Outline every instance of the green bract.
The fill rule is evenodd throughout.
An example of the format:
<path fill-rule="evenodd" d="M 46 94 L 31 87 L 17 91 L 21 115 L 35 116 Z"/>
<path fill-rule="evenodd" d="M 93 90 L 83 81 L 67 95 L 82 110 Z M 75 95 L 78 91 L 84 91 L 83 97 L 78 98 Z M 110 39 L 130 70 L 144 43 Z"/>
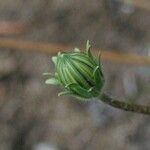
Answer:
<path fill-rule="evenodd" d="M 52 57 L 52 59 L 55 65 L 56 69 L 56 73 L 53 75 L 46 73 L 46 74 L 51 76 L 51 78 L 46 80 L 46 84 L 61 85 L 65 88 L 65 91 L 58 94 L 59 95 L 70 94 L 80 98 L 90 98 L 99 96 L 101 94 L 102 88 L 104 84 L 104 77 L 102 71 L 100 60 L 98 61 L 93 57 L 90 51 L 91 47 L 89 43 L 89 41 L 87 41 L 86 47 L 86 51 L 84 52 L 79 52 L 81 51 L 77 48 L 74 49 L 74 52 L 70 52 L 62 53 L 59 52 L 57 56 Z"/>

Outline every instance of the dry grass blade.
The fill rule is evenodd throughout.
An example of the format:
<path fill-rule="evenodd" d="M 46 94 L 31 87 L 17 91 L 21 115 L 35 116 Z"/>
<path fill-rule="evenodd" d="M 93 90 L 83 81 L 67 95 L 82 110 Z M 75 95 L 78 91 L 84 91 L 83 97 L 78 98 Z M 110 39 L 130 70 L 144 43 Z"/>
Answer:
<path fill-rule="evenodd" d="M 19 50 L 25 52 L 37 52 L 42 53 L 55 54 L 59 51 L 69 50 L 73 48 L 73 46 L 59 44 L 55 44 L 39 42 L 23 41 L 24 40 L 12 39 L 0 38 L 0 47 L 3 48 L 9 48 Z M 134 54 L 113 52 L 102 50 L 101 55 L 102 53 L 102 59 L 104 60 L 116 62 L 123 63 L 133 64 L 138 65 L 150 65 L 150 57 L 146 56 L 141 56 Z M 98 49 L 94 49 L 93 51 L 94 55 L 98 55 L 97 54 L 99 50 Z"/>

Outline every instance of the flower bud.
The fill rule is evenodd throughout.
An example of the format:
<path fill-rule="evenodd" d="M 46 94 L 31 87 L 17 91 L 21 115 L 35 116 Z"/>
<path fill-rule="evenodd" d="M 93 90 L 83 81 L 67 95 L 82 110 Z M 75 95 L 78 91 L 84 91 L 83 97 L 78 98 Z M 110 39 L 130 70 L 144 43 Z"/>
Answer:
<path fill-rule="evenodd" d="M 89 41 L 87 41 L 86 47 L 86 51 L 84 52 L 79 52 L 81 51 L 77 48 L 74 49 L 74 52 L 58 53 L 58 55 L 52 58 L 56 68 L 56 72 L 53 78 L 46 80 L 47 85 L 48 84 L 59 85 L 57 84 L 62 85 L 65 89 L 65 91 L 58 94 L 61 95 L 70 94 L 80 98 L 86 98 L 86 99 L 99 96 L 101 94 L 102 88 L 104 84 L 104 77 L 102 71 L 102 67 L 99 59 L 99 61 L 98 61 L 93 57 L 90 51 L 91 47 L 89 43 Z"/>

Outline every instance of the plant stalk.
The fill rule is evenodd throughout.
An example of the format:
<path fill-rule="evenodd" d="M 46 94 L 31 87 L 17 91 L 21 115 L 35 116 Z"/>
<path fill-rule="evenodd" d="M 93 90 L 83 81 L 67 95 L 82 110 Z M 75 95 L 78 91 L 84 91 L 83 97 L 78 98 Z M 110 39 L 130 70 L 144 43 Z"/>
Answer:
<path fill-rule="evenodd" d="M 107 94 L 104 93 L 99 96 L 99 100 L 100 100 L 107 104 L 116 108 L 121 109 L 127 111 L 129 111 L 139 113 L 150 115 L 150 106 L 146 106 L 138 104 L 135 104 L 127 102 L 121 101 L 114 99 L 107 95 Z"/>

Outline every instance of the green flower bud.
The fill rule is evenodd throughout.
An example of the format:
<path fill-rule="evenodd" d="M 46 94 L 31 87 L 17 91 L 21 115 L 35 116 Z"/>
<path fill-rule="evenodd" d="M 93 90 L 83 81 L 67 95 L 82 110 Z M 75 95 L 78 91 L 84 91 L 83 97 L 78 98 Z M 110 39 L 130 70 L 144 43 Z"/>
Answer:
<path fill-rule="evenodd" d="M 64 92 L 59 93 L 59 97 L 61 95 L 70 94 L 80 98 L 86 98 L 86 99 L 99 96 L 101 93 L 104 83 L 104 77 L 102 71 L 102 67 L 99 59 L 99 61 L 98 61 L 93 57 L 90 51 L 91 47 L 89 43 L 89 41 L 87 41 L 86 47 L 86 51 L 84 52 L 79 52 L 81 51 L 77 48 L 74 49 L 74 52 L 61 53 L 59 52 L 57 56 L 52 57 L 52 59 L 54 63 L 56 68 L 56 72 L 53 78 L 46 80 L 46 84 L 61 85 L 65 88 Z"/>

